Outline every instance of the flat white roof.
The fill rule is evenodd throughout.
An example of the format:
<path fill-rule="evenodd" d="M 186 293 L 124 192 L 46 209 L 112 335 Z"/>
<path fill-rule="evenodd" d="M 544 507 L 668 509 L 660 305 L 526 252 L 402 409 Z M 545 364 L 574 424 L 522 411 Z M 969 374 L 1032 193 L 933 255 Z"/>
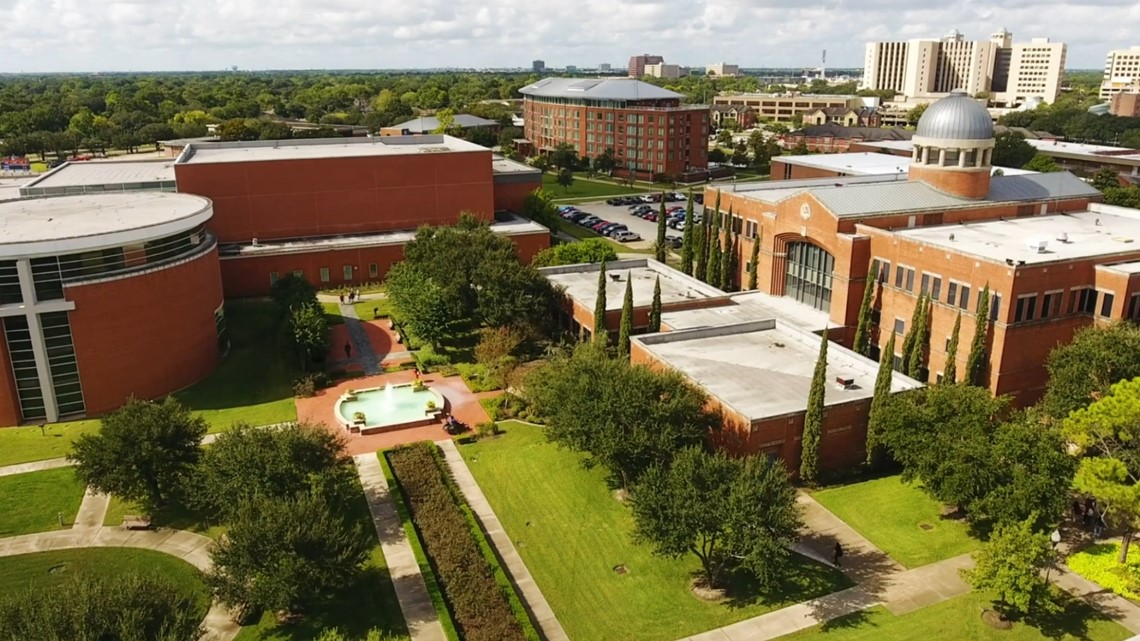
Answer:
<path fill-rule="evenodd" d="M 819 335 L 790 327 L 778 319 L 702 329 L 686 330 L 632 337 L 658 358 L 687 377 L 724 403 L 752 421 L 805 411 L 821 340 Z M 831 341 L 828 347 L 825 405 L 830 406 L 872 398 L 878 364 Z M 894 372 L 891 391 L 896 392 L 922 387 L 920 383 Z M 854 385 L 846 390 L 835 382 L 840 377 L 854 380 Z"/>
<path fill-rule="evenodd" d="M 1025 141 L 1038 150 L 1069 153 L 1073 154 L 1102 156 L 1108 154 L 1114 154 L 1129 150 L 1126 148 L 1053 140 L 1029 139 Z"/>
<path fill-rule="evenodd" d="M 59 254 L 103 247 L 110 247 L 156 239 L 192 228 L 207 221 L 212 213 L 211 201 L 203 197 L 187 194 L 156 192 L 115 192 L 111 193 L 13 200 L 0 203 L 0 256 L 19 256 L 37 254 Z"/>
<path fill-rule="evenodd" d="M 1140 252 L 1140 211 L 1092 203 L 1087 211 L 1063 214 L 1014 218 L 1005 220 L 898 230 L 892 233 L 936 247 L 997 261 L 1011 260 L 1028 264 L 1037 264 L 1126 253 Z M 1046 245 L 1042 252 L 1035 248 L 1040 241 Z M 1063 235 L 1066 241 L 1057 240 Z"/>
<path fill-rule="evenodd" d="M 1140 262 L 1135 261 L 1108 265 L 1098 265 L 1097 268 L 1131 275 L 1134 274 L 1140 273 Z"/>
<path fill-rule="evenodd" d="M 650 259 L 631 259 L 610 262 L 606 266 L 606 310 L 618 310 L 622 308 L 627 282 L 631 283 L 634 307 L 647 307 L 652 304 L 653 292 L 656 280 L 660 277 L 661 289 L 661 300 L 663 305 L 690 300 L 713 298 L 726 295 L 722 291 Z M 539 270 L 551 283 L 564 287 L 567 295 L 587 308 L 592 310 L 596 304 L 599 264 L 580 264 L 543 268 Z"/>
<path fill-rule="evenodd" d="M 851 153 L 818 154 L 791 156 L 780 156 L 772 159 L 777 162 L 838 172 L 851 176 L 902 174 L 908 174 L 912 160 L 905 157 L 873 152 L 849 152 Z M 1020 169 L 994 167 L 994 170 L 1001 169 L 1004 175 L 1017 175 L 1037 172 Z"/>
<path fill-rule="evenodd" d="M 420 135 L 416 136 L 392 136 L 361 138 L 340 138 L 273 141 L 236 142 L 189 144 L 175 162 L 178 164 L 225 163 L 377 156 L 459 152 L 490 152 L 487 148 L 454 137 L 443 135 Z"/>
<path fill-rule="evenodd" d="M 811 332 L 820 331 L 829 325 L 828 314 L 786 297 L 774 296 L 757 291 L 732 294 L 725 305 L 706 307 L 695 309 L 662 312 L 662 323 L 673 330 L 692 329 L 772 319 L 777 319 L 787 325 Z"/>
<path fill-rule="evenodd" d="M 33 181 L 24 185 L 24 188 L 48 188 L 169 182 L 175 181 L 174 160 L 169 158 L 164 160 L 87 162 L 68 162 L 52 170 Z"/>

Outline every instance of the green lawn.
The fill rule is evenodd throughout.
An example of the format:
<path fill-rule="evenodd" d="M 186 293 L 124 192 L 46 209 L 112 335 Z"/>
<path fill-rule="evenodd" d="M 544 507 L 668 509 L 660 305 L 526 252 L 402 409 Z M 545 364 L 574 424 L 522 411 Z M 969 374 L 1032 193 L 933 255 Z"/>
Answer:
<path fill-rule="evenodd" d="M 1018 622 L 1009 630 L 996 630 L 982 620 L 980 613 L 991 605 L 986 598 L 973 594 L 967 594 L 896 617 L 881 606 L 834 620 L 826 624 L 781 637 L 778 641 L 921 641 L 1067 641 L 1119 641 L 1131 637 L 1129 631 L 1105 617 L 1083 602 L 1070 598 L 1064 598 L 1064 610 L 1056 615 L 1028 622 Z"/>
<path fill-rule="evenodd" d="M 1140 590 L 1137 589 L 1133 579 L 1140 568 L 1140 545 L 1134 542 L 1129 547 L 1126 564 L 1122 565 L 1118 562 L 1120 551 L 1120 543 L 1116 541 L 1092 545 L 1068 557 L 1065 562 L 1073 572 L 1099 585 L 1107 590 L 1133 600 L 1140 600 Z"/>
<path fill-rule="evenodd" d="M 209 594 L 197 569 L 176 557 L 156 551 L 127 548 L 87 548 L 46 552 L 0 558 L 0 594 L 8 594 L 17 589 L 52 587 L 77 574 L 88 574 L 105 577 L 113 577 L 129 572 L 155 577 L 173 584 L 178 589 L 195 597 L 198 609 L 203 617 L 209 605 Z"/>
<path fill-rule="evenodd" d="M 353 306 L 359 319 L 367 321 L 374 319 L 373 309 L 377 309 L 377 315 L 381 317 L 387 316 L 391 314 L 391 304 L 387 298 L 354 303 Z"/>
<path fill-rule="evenodd" d="M 384 637 L 384 641 L 407 641 L 408 634 L 381 548 L 377 542 L 359 577 L 353 582 L 344 586 L 340 593 L 333 596 L 330 606 L 324 610 L 312 612 L 295 625 L 285 626 L 278 625 L 272 612 L 264 613 L 259 621 L 242 629 L 234 641 L 313 641 L 323 629 L 336 627 L 351 641 L 363 640 L 371 628 L 392 636 Z M 359 507 L 354 517 L 366 523 L 370 532 L 374 532 L 371 517 L 361 491 Z"/>
<path fill-rule="evenodd" d="M 326 302 L 321 304 L 324 311 L 325 318 L 330 326 L 333 325 L 343 324 L 344 320 L 340 312 L 340 307 L 338 303 L 330 303 Z"/>
<path fill-rule="evenodd" d="M 292 392 L 293 368 L 281 355 L 274 326 L 275 309 L 270 302 L 236 301 L 226 301 L 225 310 L 231 348 L 221 365 L 208 377 L 194 386 L 175 394 L 176 398 L 208 421 L 211 432 L 224 431 L 240 420 L 256 426 L 296 420 L 296 411 Z"/>
<path fill-rule="evenodd" d="M 206 518 L 180 505 L 173 505 L 167 508 L 161 509 L 150 515 L 153 525 L 189 531 L 203 535 L 216 540 L 225 530 L 225 526 L 208 522 Z M 121 526 L 124 515 L 146 515 L 146 511 L 133 502 L 124 500 L 112 494 L 103 523 L 106 526 Z"/>
<path fill-rule="evenodd" d="M 967 526 L 963 521 L 943 518 L 941 505 L 921 491 L 917 486 L 902 483 L 898 475 L 819 491 L 812 495 L 821 504 L 905 567 L 917 567 L 973 551 L 980 546 L 980 542 L 969 535 Z"/>
<path fill-rule="evenodd" d="M 97 432 L 100 422 L 94 419 L 74 422 L 50 424 L 46 426 L 43 434 L 38 427 L 22 427 L 0 428 L 0 466 L 4 466 L 61 457 L 69 453 L 73 442 L 82 435 Z"/>
<path fill-rule="evenodd" d="M 62 512 L 65 523 L 69 525 L 73 522 L 85 492 L 83 484 L 77 480 L 71 468 L 60 468 L 50 470 L 0 477 L 0 538 L 18 535 L 59 529 L 58 513 Z"/>
<path fill-rule="evenodd" d="M 670 641 L 751 617 L 850 585 L 839 572 L 798 557 L 779 592 L 768 597 L 753 596 L 743 590 L 727 603 L 706 603 L 691 595 L 688 582 L 700 565 L 693 555 L 675 561 L 654 556 L 648 546 L 634 544 L 631 539 L 632 520 L 628 509 L 612 498 L 601 469 L 583 470 L 576 455 L 547 443 L 539 427 L 506 421 L 504 436 L 460 447 L 462 454 L 570 638 L 579 641 L 623 640 Z M 629 572 L 619 575 L 613 569 L 623 565 Z"/>
<path fill-rule="evenodd" d="M 620 184 L 590 180 L 576 175 L 573 184 L 567 188 L 560 186 L 554 174 L 547 173 L 543 175 L 542 184 L 543 189 L 555 199 L 595 199 L 637 193 L 644 193 L 651 190 L 639 187 L 631 188 Z"/>

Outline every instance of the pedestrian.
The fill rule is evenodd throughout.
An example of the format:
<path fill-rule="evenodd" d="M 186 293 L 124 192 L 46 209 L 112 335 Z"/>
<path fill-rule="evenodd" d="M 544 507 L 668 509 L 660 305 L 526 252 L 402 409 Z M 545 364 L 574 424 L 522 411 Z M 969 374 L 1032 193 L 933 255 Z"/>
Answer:
<path fill-rule="evenodd" d="M 374 319 L 378 319 L 379 318 L 378 313 L 378 307 L 374 307 L 373 309 Z"/>
<path fill-rule="evenodd" d="M 835 544 L 833 551 L 833 563 L 836 567 L 840 567 L 840 561 L 844 553 L 841 544 L 837 541 Z"/>
<path fill-rule="evenodd" d="M 1096 512 L 1092 506 L 1086 508 L 1084 520 L 1084 525 L 1085 529 L 1093 529 L 1095 526 Z"/>
<path fill-rule="evenodd" d="M 340 304 L 344 304 L 345 302 L 345 295 L 342 293 L 340 293 L 339 298 Z"/>
<path fill-rule="evenodd" d="M 1073 499 L 1071 509 L 1072 513 L 1073 521 L 1076 522 L 1080 520 L 1084 512 L 1078 499 Z"/>
<path fill-rule="evenodd" d="M 350 342 L 346 342 L 344 346 L 344 350 L 346 358 L 347 359 L 351 359 L 351 346 Z"/>
<path fill-rule="evenodd" d="M 1106 525 L 1103 519 L 1100 515 L 1094 515 L 1093 534 L 1094 540 L 1100 538 L 1103 533 L 1105 529 Z"/>
<path fill-rule="evenodd" d="M 354 292 L 350 291 L 348 295 L 348 301 L 351 305 L 354 301 Z"/>

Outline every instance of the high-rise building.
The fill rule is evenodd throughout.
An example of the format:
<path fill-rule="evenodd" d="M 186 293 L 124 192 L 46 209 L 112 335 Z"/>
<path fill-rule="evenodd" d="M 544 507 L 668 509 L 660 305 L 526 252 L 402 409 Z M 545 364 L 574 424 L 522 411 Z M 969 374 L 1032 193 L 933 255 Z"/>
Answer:
<path fill-rule="evenodd" d="M 1107 100 L 1114 94 L 1129 91 L 1135 91 L 1140 83 L 1140 46 L 1134 46 L 1128 49 L 1119 49 L 1109 51 L 1106 57 L 1105 69 L 1100 91 L 1100 98 Z"/>
<path fill-rule="evenodd" d="M 863 84 L 866 89 L 895 91 L 909 98 L 945 95 L 955 89 L 961 89 L 971 95 L 987 92 L 995 103 L 1006 105 L 1020 104 L 1031 97 L 1039 97 L 1050 103 L 1055 100 L 1063 80 L 1066 49 L 1065 43 L 1054 43 L 1045 38 L 1035 38 L 1028 43 L 1014 44 L 1011 32 L 1003 28 L 984 41 L 969 41 L 955 29 L 941 39 L 918 39 L 906 41 L 868 43 L 866 47 Z"/>
<path fill-rule="evenodd" d="M 532 71 L 536 73 L 541 73 L 545 71 L 545 62 L 542 60 L 532 60 Z"/>
<path fill-rule="evenodd" d="M 673 64 L 662 63 L 646 64 L 644 67 L 643 75 L 659 78 L 670 79 L 674 79 L 678 78 L 682 75 L 680 66 Z"/>
<path fill-rule="evenodd" d="M 662 56 L 649 54 L 634 55 L 630 58 L 628 66 L 628 76 L 631 78 L 639 78 L 646 74 L 646 65 L 663 64 L 664 60 Z"/>
<path fill-rule="evenodd" d="M 609 149 L 614 151 L 618 174 L 648 178 L 658 173 L 677 177 L 707 169 L 709 121 L 709 106 L 682 104 L 683 95 L 634 79 L 615 79 L 545 78 L 521 89 L 526 137 L 540 151 L 550 151 L 562 144 L 574 145 L 578 155 L 593 158 Z"/>
<path fill-rule="evenodd" d="M 1121 92 L 1113 95 L 1110 100 L 1110 113 L 1117 116 L 1135 118 L 1140 116 L 1140 92 Z"/>
<path fill-rule="evenodd" d="M 612 68 L 611 64 L 607 63 L 600 63 L 598 66 L 598 71 L 603 73 L 607 73 L 611 72 Z"/>
<path fill-rule="evenodd" d="M 731 77 L 740 76 L 741 74 L 739 66 L 725 63 L 717 63 L 715 64 L 707 65 L 705 71 L 707 75 L 715 77 Z"/>

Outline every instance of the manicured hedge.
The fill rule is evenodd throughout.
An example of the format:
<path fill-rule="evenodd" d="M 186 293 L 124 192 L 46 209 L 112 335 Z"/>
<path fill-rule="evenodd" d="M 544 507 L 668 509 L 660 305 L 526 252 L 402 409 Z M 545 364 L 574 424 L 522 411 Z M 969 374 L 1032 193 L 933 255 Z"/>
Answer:
<path fill-rule="evenodd" d="M 386 455 L 412 513 L 412 517 L 459 628 L 461 637 L 467 641 L 526 641 L 527 637 L 515 615 L 504 591 L 495 578 L 495 571 L 482 554 L 463 509 L 454 496 L 434 451 L 435 445 L 425 443 L 389 451 Z"/>

